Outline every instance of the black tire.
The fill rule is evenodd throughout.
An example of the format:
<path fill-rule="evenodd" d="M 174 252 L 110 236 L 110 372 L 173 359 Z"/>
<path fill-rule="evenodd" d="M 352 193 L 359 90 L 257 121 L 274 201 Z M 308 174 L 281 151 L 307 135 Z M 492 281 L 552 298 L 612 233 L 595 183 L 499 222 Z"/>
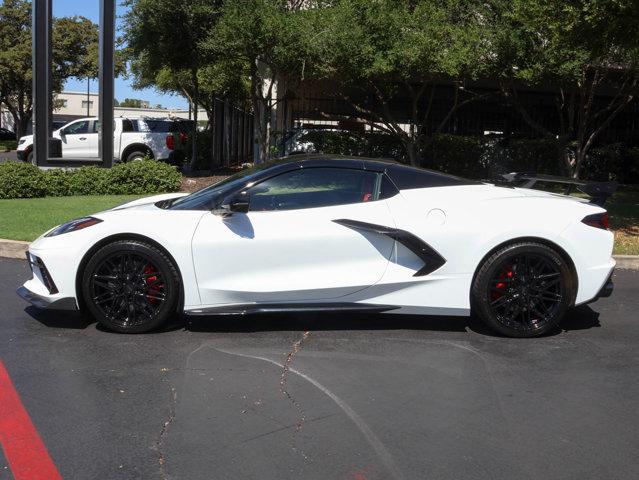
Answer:
<path fill-rule="evenodd" d="M 135 150 L 127 154 L 126 161 L 127 162 L 131 162 L 140 161 L 144 160 L 147 155 L 149 158 L 153 158 L 149 151 L 141 150 Z"/>
<path fill-rule="evenodd" d="M 556 328 L 574 300 L 575 281 L 570 267 L 560 254 L 546 245 L 534 242 L 519 242 L 502 247 L 487 258 L 476 274 L 471 291 L 471 303 L 473 312 L 491 328 L 509 337 L 533 337 L 542 335 Z"/>
<path fill-rule="evenodd" d="M 180 291 L 180 278 L 176 268 L 172 261 L 164 252 L 152 245 L 139 240 L 119 240 L 102 247 L 88 260 L 82 275 L 82 290 L 84 302 L 88 311 L 98 323 L 111 330 L 123 333 L 141 333 L 153 330 L 163 324 L 175 313 Z"/>
<path fill-rule="evenodd" d="M 31 164 L 35 165 L 34 156 L 33 150 L 30 150 L 26 157 L 26 162 Z"/>

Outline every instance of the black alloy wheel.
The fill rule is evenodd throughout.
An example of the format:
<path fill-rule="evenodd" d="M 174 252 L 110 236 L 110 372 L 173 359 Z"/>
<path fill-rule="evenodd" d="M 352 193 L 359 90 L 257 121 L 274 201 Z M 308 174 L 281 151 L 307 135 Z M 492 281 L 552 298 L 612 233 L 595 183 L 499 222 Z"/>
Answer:
<path fill-rule="evenodd" d="M 112 330 L 125 333 L 139 333 L 148 331 L 158 327 L 174 312 L 178 295 L 178 275 L 172 262 L 163 252 L 151 245 L 139 241 L 125 240 L 107 245 L 94 254 L 88 262 L 83 275 L 83 293 L 86 306 L 99 323 Z"/>
<path fill-rule="evenodd" d="M 544 245 L 535 243 L 522 243 L 504 247 L 488 258 L 476 276 L 473 286 L 473 308 L 486 323 L 503 334 L 515 337 L 528 337 L 541 335 L 555 328 L 572 302 L 574 293 L 572 274 L 569 267 L 561 256 L 552 249 Z"/>

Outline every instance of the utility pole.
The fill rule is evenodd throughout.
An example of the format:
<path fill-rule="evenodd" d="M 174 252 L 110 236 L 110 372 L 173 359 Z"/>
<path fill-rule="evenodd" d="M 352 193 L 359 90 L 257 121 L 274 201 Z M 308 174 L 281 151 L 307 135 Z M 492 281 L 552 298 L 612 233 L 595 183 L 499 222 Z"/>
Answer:
<path fill-rule="evenodd" d="M 87 117 L 91 116 L 90 115 L 90 79 L 91 78 L 87 77 Z"/>

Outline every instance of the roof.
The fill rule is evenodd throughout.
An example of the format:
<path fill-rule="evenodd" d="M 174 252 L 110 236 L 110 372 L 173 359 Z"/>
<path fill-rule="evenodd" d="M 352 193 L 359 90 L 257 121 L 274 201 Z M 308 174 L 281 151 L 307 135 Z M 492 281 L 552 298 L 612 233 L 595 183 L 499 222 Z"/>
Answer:
<path fill-rule="evenodd" d="M 302 168 L 319 167 L 334 167 L 367 170 L 386 173 L 400 190 L 406 189 L 475 184 L 476 182 L 444 173 L 403 164 L 393 159 L 323 154 L 296 154 L 273 161 L 262 166 L 264 170 L 273 168 L 284 170 L 295 164 Z"/>

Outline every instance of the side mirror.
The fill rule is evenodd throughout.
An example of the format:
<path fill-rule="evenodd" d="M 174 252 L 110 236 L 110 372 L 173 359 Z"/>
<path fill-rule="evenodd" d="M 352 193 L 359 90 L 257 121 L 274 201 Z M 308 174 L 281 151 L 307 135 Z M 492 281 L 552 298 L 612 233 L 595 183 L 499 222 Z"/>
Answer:
<path fill-rule="evenodd" d="M 241 192 L 241 193 L 231 198 L 228 203 L 224 203 L 220 205 L 215 209 L 213 211 L 214 214 L 224 216 L 229 216 L 235 213 L 248 213 L 250 207 L 250 203 L 249 196 L 247 192 Z"/>

